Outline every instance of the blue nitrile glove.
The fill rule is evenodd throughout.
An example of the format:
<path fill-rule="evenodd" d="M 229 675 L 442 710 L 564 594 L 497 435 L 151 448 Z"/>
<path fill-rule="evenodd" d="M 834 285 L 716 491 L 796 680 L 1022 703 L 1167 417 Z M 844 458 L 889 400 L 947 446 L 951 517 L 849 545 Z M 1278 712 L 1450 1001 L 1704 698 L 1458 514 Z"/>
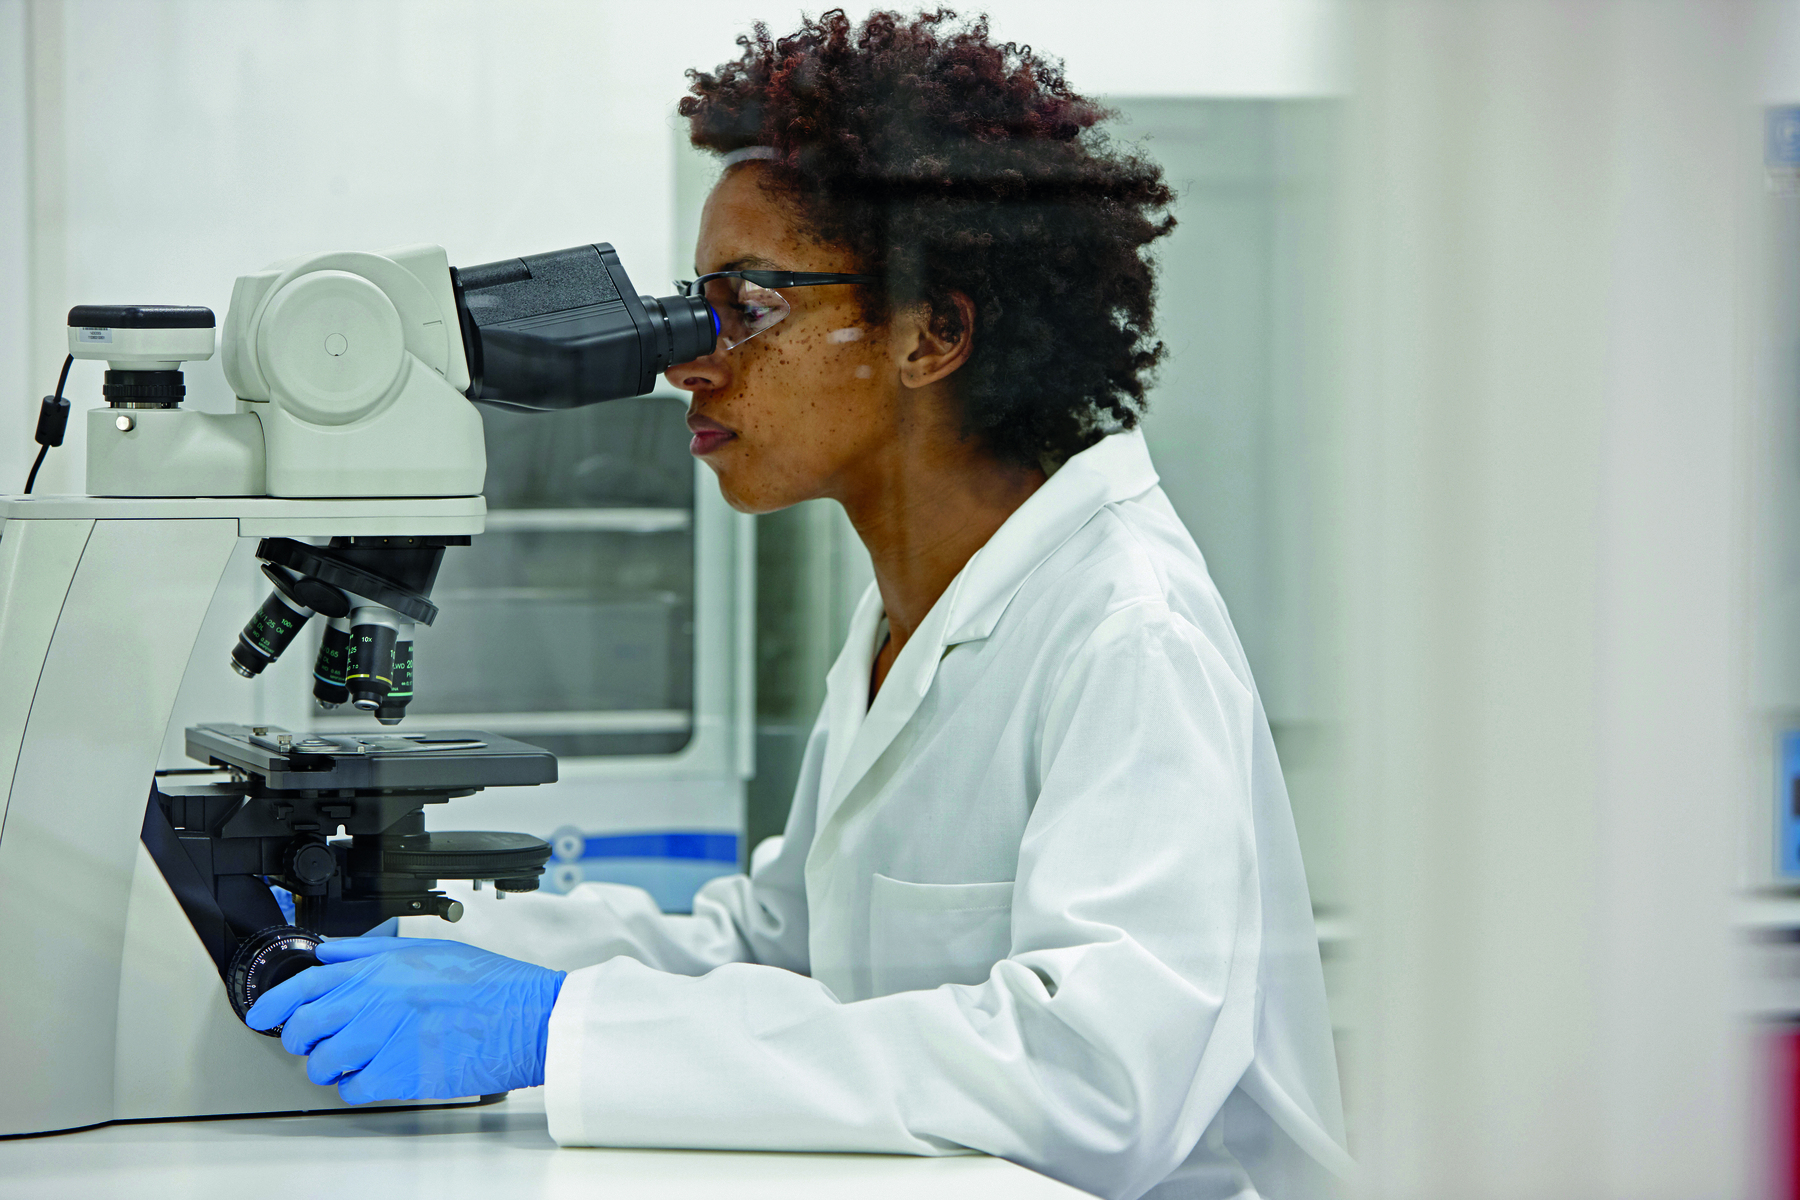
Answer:
<path fill-rule="evenodd" d="M 286 922 L 290 925 L 295 924 L 296 916 L 294 894 L 283 888 L 271 883 L 270 888 L 271 894 L 281 911 Z"/>
<path fill-rule="evenodd" d="M 290 1053 L 307 1055 L 307 1076 L 318 1085 L 337 1083 L 342 1098 L 349 1103 L 484 1095 L 543 1084 L 549 1018 L 565 974 L 450 941 L 376 936 L 326 940 L 315 952 L 323 965 L 303 971 L 264 994 L 248 1012 L 245 1022 L 258 1031 L 282 1026 L 281 1041 Z"/>

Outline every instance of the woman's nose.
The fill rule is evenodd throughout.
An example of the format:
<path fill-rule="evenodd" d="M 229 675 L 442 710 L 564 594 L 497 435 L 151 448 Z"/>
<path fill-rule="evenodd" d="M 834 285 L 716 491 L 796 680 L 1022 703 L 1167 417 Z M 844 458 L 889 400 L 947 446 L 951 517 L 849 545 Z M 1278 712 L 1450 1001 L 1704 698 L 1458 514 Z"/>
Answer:
<path fill-rule="evenodd" d="M 724 341 L 721 337 L 716 342 L 712 353 L 685 363 L 673 366 L 664 372 L 665 379 L 674 387 L 688 391 L 713 390 L 723 388 L 729 380 L 730 373 Z"/>

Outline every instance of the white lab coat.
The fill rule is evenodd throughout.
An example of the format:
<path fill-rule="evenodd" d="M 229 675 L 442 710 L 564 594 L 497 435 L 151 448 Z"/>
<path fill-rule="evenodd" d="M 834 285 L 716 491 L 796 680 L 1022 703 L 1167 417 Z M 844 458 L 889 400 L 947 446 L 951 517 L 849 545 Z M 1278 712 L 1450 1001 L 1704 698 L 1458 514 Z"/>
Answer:
<path fill-rule="evenodd" d="M 997 1154 L 1105 1197 L 1302 1197 L 1330 1196 L 1349 1163 L 1314 925 L 1291 813 L 1266 718 L 1225 608 L 1196 547 L 1160 489 L 1141 434 L 1117 434 L 1071 459 L 970 559 L 899 654 L 872 707 L 866 697 L 882 610 L 872 587 L 856 612 L 805 755 L 785 838 L 745 875 L 712 881 L 689 916 L 662 916 L 639 890 L 589 883 L 569 896 L 472 901 L 463 924 L 429 930 L 570 971 L 550 1020 L 546 1100 L 551 1134 L 560 1144 Z"/>

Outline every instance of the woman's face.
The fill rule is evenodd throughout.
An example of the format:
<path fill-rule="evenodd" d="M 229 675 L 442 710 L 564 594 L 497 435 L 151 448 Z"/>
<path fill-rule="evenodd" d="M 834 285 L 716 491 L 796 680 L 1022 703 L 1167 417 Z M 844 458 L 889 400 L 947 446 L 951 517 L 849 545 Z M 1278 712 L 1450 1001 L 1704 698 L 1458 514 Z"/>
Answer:
<path fill-rule="evenodd" d="M 841 496 L 861 466 L 895 442 L 902 416 L 908 355 L 890 344 L 895 323 L 871 328 L 865 322 L 856 288 L 847 284 L 783 289 L 792 313 L 773 327 L 730 350 L 718 341 L 712 354 L 666 371 L 668 382 L 691 393 L 688 422 L 694 436 L 689 448 L 717 473 L 725 500 L 743 512 L 767 512 L 818 496 Z M 699 273 L 745 268 L 856 274 L 859 266 L 843 248 L 813 240 L 797 225 L 794 211 L 759 185 L 763 167 L 751 162 L 730 169 L 715 187 L 703 210 L 694 266 Z"/>

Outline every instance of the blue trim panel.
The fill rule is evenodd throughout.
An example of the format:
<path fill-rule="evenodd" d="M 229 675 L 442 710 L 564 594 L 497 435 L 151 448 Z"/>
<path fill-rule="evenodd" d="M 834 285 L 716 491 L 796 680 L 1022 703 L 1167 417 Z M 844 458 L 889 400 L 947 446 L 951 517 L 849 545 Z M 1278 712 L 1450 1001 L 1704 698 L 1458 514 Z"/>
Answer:
<path fill-rule="evenodd" d="M 1781 744 L 1781 765 L 1776 803 L 1778 853 L 1777 876 L 1789 880 L 1800 878 L 1800 732 L 1788 732 L 1783 736 Z"/>
<path fill-rule="evenodd" d="M 692 832 L 661 832 L 636 834 L 586 837 L 582 859 L 609 858 L 654 858 L 709 861 L 736 864 L 739 860 L 739 839 L 736 834 Z"/>

